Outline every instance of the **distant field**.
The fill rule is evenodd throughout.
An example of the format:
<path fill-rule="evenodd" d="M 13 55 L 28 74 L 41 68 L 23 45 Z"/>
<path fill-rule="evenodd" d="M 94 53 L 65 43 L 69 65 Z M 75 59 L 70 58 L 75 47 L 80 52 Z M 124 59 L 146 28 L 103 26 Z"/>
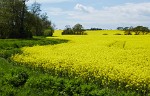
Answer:
<path fill-rule="evenodd" d="M 62 36 L 60 31 L 56 31 L 53 38 L 66 39 L 70 42 L 56 45 L 37 46 L 31 47 L 26 47 L 22 48 L 23 54 L 17 54 L 12 57 L 13 60 L 22 64 L 35 67 L 41 67 L 58 76 L 61 76 L 69 78 L 81 78 L 85 80 L 85 82 L 92 82 L 104 87 L 121 89 L 126 90 L 134 90 L 138 92 L 138 93 L 147 94 L 146 92 L 150 91 L 150 39 L 150 35 L 141 35 L 137 36 L 133 35 L 132 36 L 122 35 L 112 35 L 118 33 L 123 34 L 123 31 L 111 30 L 107 30 L 103 31 L 87 31 L 87 35 L 77 36 L 73 35 L 69 36 Z M 109 35 L 102 35 L 107 34 Z"/>

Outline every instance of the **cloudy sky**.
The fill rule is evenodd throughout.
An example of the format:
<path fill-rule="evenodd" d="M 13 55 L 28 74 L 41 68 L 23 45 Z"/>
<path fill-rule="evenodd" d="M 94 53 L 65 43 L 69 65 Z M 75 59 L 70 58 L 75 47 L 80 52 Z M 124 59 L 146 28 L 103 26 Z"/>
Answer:
<path fill-rule="evenodd" d="M 150 27 L 150 0 L 37 0 L 35 1 L 41 4 L 41 8 L 43 13 L 46 12 L 48 15 L 50 20 L 55 24 L 57 28 L 62 29 L 66 28 L 65 27 L 65 25 L 69 25 L 73 26 L 77 23 L 83 24 L 84 28 L 88 28 L 95 27 L 109 29 L 114 29 L 118 27 L 119 26 L 125 27 L 126 26 L 134 26 L 141 25 L 145 26 Z M 29 6 L 36 0 L 29 0 L 27 3 L 28 7 Z"/>

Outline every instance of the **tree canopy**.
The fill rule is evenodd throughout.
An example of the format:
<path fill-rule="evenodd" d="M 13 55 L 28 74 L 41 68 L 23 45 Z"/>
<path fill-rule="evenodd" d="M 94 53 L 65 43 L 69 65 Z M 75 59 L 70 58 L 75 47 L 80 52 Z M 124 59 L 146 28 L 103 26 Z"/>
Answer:
<path fill-rule="evenodd" d="M 71 29 L 70 25 L 66 25 L 65 27 L 67 27 L 63 30 L 62 35 L 85 35 L 84 31 L 85 31 L 82 25 L 78 23 L 79 24 L 75 24 Z"/>
<path fill-rule="evenodd" d="M 149 33 L 150 33 L 150 29 L 147 27 L 141 26 L 131 27 L 133 26 L 129 27 L 123 27 L 125 28 L 121 27 L 116 28 L 119 30 L 124 30 L 125 31 L 125 35 L 132 35 L 132 33 L 136 33 L 134 34 L 137 35 L 141 34 L 145 35 Z"/>
<path fill-rule="evenodd" d="M 53 30 L 51 21 L 48 20 L 48 17 L 46 13 L 42 14 L 41 13 L 40 4 L 36 2 L 32 4 L 31 9 L 31 11 L 29 11 L 26 5 L 26 2 L 29 0 L 0 0 L 0 33 L 0 38 L 32 38 L 32 35 L 44 35 L 44 30 L 49 28 Z"/>

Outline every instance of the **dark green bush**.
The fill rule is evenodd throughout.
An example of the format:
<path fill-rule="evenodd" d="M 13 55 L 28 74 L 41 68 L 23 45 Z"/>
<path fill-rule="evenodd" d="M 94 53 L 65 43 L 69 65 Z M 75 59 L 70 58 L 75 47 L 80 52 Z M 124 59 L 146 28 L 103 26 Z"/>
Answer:
<path fill-rule="evenodd" d="M 45 30 L 44 32 L 44 36 L 53 36 L 54 30 Z"/>
<path fill-rule="evenodd" d="M 25 71 L 21 69 L 16 69 L 18 70 L 13 70 L 11 73 L 12 78 L 11 76 L 9 80 L 8 79 L 9 83 L 9 84 L 13 85 L 15 87 L 19 87 L 24 85 L 27 81 L 29 77 L 26 71 Z"/>

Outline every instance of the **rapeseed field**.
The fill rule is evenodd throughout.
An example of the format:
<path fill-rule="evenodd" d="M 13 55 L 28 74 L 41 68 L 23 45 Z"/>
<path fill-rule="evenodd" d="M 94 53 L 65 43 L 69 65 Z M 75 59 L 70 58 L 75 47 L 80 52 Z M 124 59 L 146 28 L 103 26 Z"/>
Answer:
<path fill-rule="evenodd" d="M 54 37 L 49 37 L 51 38 L 66 39 L 70 42 L 61 44 L 53 45 L 26 47 L 22 48 L 23 54 L 17 54 L 11 57 L 15 62 L 29 66 L 42 68 L 46 71 L 48 71 L 55 75 L 64 77 L 69 78 L 81 78 L 87 82 L 92 82 L 99 85 L 104 87 L 121 89 L 126 90 L 134 90 L 138 92 L 142 92 L 144 94 L 150 90 L 150 35 L 129 35 L 131 36 L 123 35 L 114 35 L 115 33 L 119 33 L 123 34 L 123 31 L 109 30 L 103 31 L 87 31 L 87 35 L 66 35 L 62 36 L 60 31 L 55 32 Z M 106 33 L 108 35 L 102 35 Z"/>

